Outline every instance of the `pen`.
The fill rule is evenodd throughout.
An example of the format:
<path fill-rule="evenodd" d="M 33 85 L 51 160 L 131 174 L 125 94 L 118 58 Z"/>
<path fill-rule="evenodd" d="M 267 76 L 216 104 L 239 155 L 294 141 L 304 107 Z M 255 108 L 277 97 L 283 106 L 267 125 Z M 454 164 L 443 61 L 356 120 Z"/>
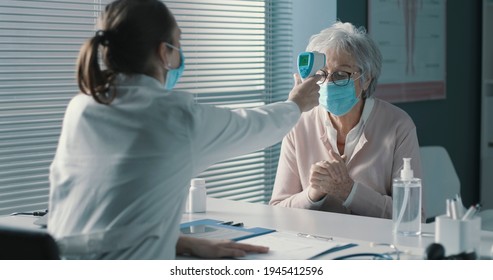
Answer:
<path fill-rule="evenodd" d="M 311 238 L 327 241 L 333 241 L 333 238 L 331 237 L 326 237 L 314 235 L 303 233 L 298 233 L 297 235 L 298 237 Z"/>
<path fill-rule="evenodd" d="M 457 202 L 457 215 L 459 219 L 463 217 L 464 215 L 464 208 L 461 198 L 460 194 L 456 194 L 456 198 L 455 198 Z"/>
<path fill-rule="evenodd" d="M 458 219 L 457 207 L 457 203 L 456 199 L 452 199 L 451 202 L 451 215 L 453 220 Z"/>
<path fill-rule="evenodd" d="M 233 221 L 229 221 L 220 223 L 222 225 L 231 225 L 235 222 Z"/>
<path fill-rule="evenodd" d="M 450 199 L 446 199 L 446 215 L 450 218 L 452 217 L 451 210 L 451 201 Z"/>
<path fill-rule="evenodd" d="M 25 212 L 19 212 L 11 213 L 10 216 L 23 215 L 41 216 L 43 216 L 47 214 L 48 212 L 48 210 L 44 210 L 44 211 Z"/>
<path fill-rule="evenodd" d="M 472 205 L 467 211 L 462 218 L 463 221 L 468 220 L 474 217 L 478 210 L 479 204 L 475 205 Z"/>
<path fill-rule="evenodd" d="M 243 227 L 244 224 L 241 222 L 237 223 L 235 223 L 230 226 L 240 227 Z"/>

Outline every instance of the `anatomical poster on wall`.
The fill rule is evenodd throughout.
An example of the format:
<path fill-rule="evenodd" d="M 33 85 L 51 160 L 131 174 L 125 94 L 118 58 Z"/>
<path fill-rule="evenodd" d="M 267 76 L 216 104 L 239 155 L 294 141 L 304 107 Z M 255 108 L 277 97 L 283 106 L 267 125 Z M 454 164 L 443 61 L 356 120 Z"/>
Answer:
<path fill-rule="evenodd" d="M 382 71 L 376 91 L 375 96 L 391 102 L 402 102 L 439 99 L 445 98 L 446 67 L 446 0 L 368 0 L 368 32 L 378 45 L 383 57 Z"/>

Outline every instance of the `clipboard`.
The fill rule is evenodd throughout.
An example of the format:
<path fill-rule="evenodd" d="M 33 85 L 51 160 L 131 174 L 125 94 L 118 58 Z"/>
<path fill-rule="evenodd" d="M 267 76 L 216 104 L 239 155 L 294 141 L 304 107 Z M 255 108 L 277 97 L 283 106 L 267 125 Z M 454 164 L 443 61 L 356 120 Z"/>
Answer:
<path fill-rule="evenodd" d="M 276 230 L 265 228 L 259 227 L 249 228 L 234 226 L 226 224 L 222 224 L 222 221 L 211 219 L 202 219 L 194 221 L 188 222 L 180 224 L 180 230 L 182 234 L 193 237 L 211 239 L 226 239 L 236 241 L 247 239 L 253 237 L 262 235 L 270 233 Z"/>
<path fill-rule="evenodd" d="M 334 253 L 358 246 L 358 244 L 342 240 L 336 241 L 330 237 L 317 236 L 308 234 L 278 231 L 271 229 L 258 227 L 250 228 L 240 227 L 222 223 L 222 221 L 211 219 L 203 219 L 180 224 L 180 230 L 182 234 L 199 238 L 214 239 L 226 239 L 254 245 L 266 246 L 270 248 L 269 252 L 265 254 L 249 254 L 248 255 L 237 259 L 262 260 L 288 260 L 313 259 L 322 255 Z"/>

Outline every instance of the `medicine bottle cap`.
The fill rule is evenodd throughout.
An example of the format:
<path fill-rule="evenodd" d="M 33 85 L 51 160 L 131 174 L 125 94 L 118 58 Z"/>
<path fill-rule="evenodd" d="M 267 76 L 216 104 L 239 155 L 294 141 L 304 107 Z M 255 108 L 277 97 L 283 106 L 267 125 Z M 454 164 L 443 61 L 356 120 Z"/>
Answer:
<path fill-rule="evenodd" d="M 401 179 L 406 180 L 411 180 L 413 177 L 413 171 L 411 168 L 411 163 L 410 165 L 411 158 L 403 158 L 404 163 L 403 168 L 400 173 L 401 173 Z"/>
<path fill-rule="evenodd" d="M 200 178 L 195 178 L 191 180 L 191 186 L 197 186 L 204 187 L 206 183 L 205 180 L 206 179 Z"/>

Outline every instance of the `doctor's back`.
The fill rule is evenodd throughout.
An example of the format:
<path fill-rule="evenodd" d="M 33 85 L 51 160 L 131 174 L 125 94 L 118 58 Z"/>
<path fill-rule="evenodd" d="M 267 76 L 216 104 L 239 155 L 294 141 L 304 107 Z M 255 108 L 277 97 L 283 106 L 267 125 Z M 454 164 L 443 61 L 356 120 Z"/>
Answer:
<path fill-rule="evenodd" d="M 175 248 L 179 235 L 179 226 L 190 179 L 214 163 L 263 148 L 279 141 L 294 126 L 300 115 L 300 110 L 305 111 L 316 105 L 317 94 L 303 104 L 301 95 L 292 95 L 295 89 L 317 93 L 319 86 L 304 83 L 292 90 L 290 100 L 253 109 L 232 110 L 194 103 L 192 94 L 171 90 L 184 67 L 184 57 L 179 44 L 180 32 L 172 15 L 161 2 L 154 0 L 139 1 L 131 0 L 119 0 L 110 4 L 103 15 L 100 30 L 82 47 L 78 64 L 80 93 L 75 96 L 68 105 L 56 154 L 50 169 L 50 192 L 48 230 L 55 237 L 64 258 L 89 259 L 175 259 Z M 101 70 L 96 65 L 100 48 L 107 70 Z M 148 30 L 160 25 L 164 30 Z M 150 48 L 141 49 L 146 43 Z"/>

